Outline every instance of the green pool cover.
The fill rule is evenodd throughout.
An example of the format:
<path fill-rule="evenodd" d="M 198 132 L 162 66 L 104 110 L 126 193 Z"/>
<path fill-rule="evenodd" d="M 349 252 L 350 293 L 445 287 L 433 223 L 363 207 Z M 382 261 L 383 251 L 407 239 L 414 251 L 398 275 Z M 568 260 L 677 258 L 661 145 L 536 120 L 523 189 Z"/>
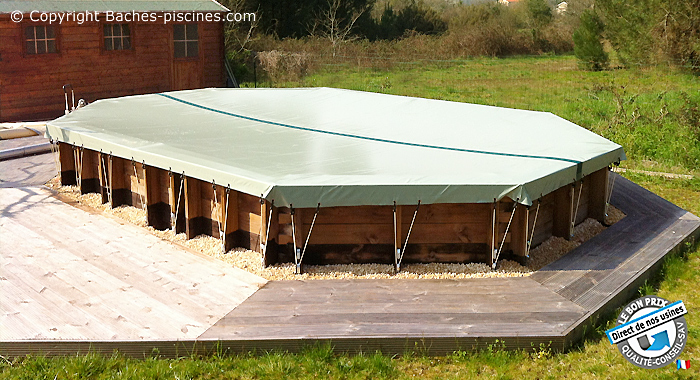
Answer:
<path fill-rule="evenodd" d="M 626 157 L 622 147 L 566 120 L 549 113 L 328 88 L 299 88 L 295 89 L 201 89 L 100 100 L 48 123 L 47 134 L 49 138 L 158 167 L 274 201 L 276 206 L 315 207 L 319 202 L 323 206 L 379 205 L 429 203 L 484 203 L 508 197 L 525 205 L 542 196 Z"/>

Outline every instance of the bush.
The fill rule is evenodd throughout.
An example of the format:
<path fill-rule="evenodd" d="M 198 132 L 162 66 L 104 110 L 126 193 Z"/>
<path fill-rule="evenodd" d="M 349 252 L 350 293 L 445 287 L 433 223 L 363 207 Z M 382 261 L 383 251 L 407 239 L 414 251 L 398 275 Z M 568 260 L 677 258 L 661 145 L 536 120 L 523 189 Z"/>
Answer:
<path fill-rule="evenodd" d="M 308 71 L 310 62 L 308 53 L 286 53 L 273 50 L 272 51 L 260 52 L 257 55 L 260 65 L 269 77 L 272 83 L 286 82 L 293 81 L 298 81 L 304 77 Z"/>
<path fill-rule="evenodd" d="M 456 57 L 475 56 L 504 56 L 516 54 L 528 54 L 535 53 L 531 34 L 524 30 L 526 22 L 518 11 L 495 3 L 482 3 L 474 5 L 457 7 L 452 13 L 449 22 L 448 34 L 440 43 L 450 47 Z"/>
<path fill-rule="evenodd" d="M 252 61 L 253 57 L 250 51 L 229 51 L 227 54 L 227 58 L 232 70 L 234 76 L 239 84 L 243 82 L 250 82 L 254 80 L 254 74 L 252 68 L 253 63 Z"/>
<path fill-rule="evenodd" d="M 421 2 L 411 1 L 408 5 L 397 11 L 390 5 L 386 6 L 380 18 L 375 27 L 374 34 L 369 36 L 372 39 L 395 39 L 403 36 L 410 32 L 421 34 L 436 34 L 441 33 L 447 30 L 447 24 L 440 17 L 438 13 Z"/>
<path fill-rule="evenodd" d="M 608 62 L 608 56 L 604 49 L 602 42 L 602 35 L 604 27 L 602 22 L 595 12 L 591 10 L 587 10 L 581 14 L 580 21 L 580 26 L 573 32 L 574 52 L 579 61 L 579 66 L 585 70 L 598 71 L 607 68 Z"/>

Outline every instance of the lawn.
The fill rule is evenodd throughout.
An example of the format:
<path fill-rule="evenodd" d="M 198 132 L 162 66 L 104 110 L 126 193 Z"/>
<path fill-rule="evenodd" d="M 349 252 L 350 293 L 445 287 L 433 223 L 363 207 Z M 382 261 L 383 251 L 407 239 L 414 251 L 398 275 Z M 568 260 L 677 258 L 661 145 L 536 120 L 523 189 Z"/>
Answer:
<path fill-rule="evenodd" d="M 696 175 L 691 179 L 670 179 L 627 171 L 625 176 L 695 214 L 700 216 L 700 78 L 663 68 L 619 69 L 595 73 L 578 71 L 573 57 L 484 58 L 447 63 L 421 62 L 395 66 L 390 70 L 329 67 L 306 77 L 300 82 L 273 83 L 277 86 L 325 86 L 502 106 L 552 112 L 624 145 L 630 159 L 626 167 Z M 689 339 L 681 359 L 691 360 L 691 370 L 677 371 L 672 365 L 659 370 L 642 370 L 628 363 L 602 334 L 605 329 L 613 326 L 616 315 L 612 315 L 577 347 L 566 353 L 553 353 L 543 346 L 532 352 L 499 350 L 499 344 L 481 352 L 459 352 L 443 357 L 429 357 L 418 352 L 399 357 L 390 357 L 375 353 L 351 356 L 335 352 L 329 347 L 311 347 L 301 354 L 275 353 L 252 353 L 229 356 L 186 357 L 175 360 L 154 357 L 137 360 L 115 355 L 108 357 L 94 355 L 60 358 L 31 357 L 0 361 L 0 378 L 37 379 L 133 379 L 152 378 L 175 379 L 456 379 L 474 378 L 497 379 L 571 379 L 590 378 L 613 379 L 697 379 L 700 354 L 700 248 L 696 245 L 668 259 L 656 279 L 639 290 L 641 294 L 656 294 L 672 301 L 683 300 L 688 308 Z"/>
<path fill-rule="evenodd" d="M 578 70 L 575 57 L 569 56 L 515 58 L 484 58 L 447 62 L 425 62 L 397 63 L 389 70 L 335 66 L 326 66 L 299 81 L 266 84 L 276 86 L 324 86 L 498 106 L 551 112 L 597 133 L 622 145 L 627 151 L 629 160 L 625 166 L 684 173 L 697 172 L 700 167 L 700 77 L 680 72 L 667 67 L 650 67 L 590 72 Z"/>

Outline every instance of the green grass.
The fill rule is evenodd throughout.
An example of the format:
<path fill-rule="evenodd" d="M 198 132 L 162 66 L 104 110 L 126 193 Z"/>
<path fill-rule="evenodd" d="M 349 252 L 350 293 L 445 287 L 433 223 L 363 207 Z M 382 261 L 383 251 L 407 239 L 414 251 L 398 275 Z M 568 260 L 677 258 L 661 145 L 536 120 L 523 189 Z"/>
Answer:
<path fill-rule="evenodd" d="M 540 58 L 477 59 L 447 64 L 408 64 L 389 71 L 347 68 L 340 72 L 334 69 L 307 77 L 302 83 L 284 83 L 275 85 L 329 86 L 529 109 L 552 112 L 623 144 L 632 160 L 626 164 L 631 167 L 696 174 L 694 179 L 668 179 L 629 172 L 625 176 L 687 210 L 700 216 L 700 132 L 694 130 L 692 108 L 700 101 L 699 78 L 658 68 L 639 70 L 616 70 L 594 73 L 578 71 L 573 57 L 545 57 Z M 151 358 L 136 360 L 117 355 L 107 357 L 96 355 L 57 358 L 31 357 L 0 361 L 0 379 L 324 379 L 482 379 L 686 379 L 697 378 L 700 352 L 700 249 L 696 246 L 666 260 L 660 274 L 640 289 L 640 294 L 656 294 L 672 301 L 683 300 L 688 308 L 689 339 L 681 359 L 692 359 L 692 368 L 687 371 L 678 371 L 672 366 L 657 370 L 641 370 L 628 363 L 602 334 L 604 330 L 614 325 L 615 314 L 608 317 L 580 345 L 567 353 L 555 354 L 543 347 L 533 352 L 499 350 L 499 346 L 475 353 L 461 351 L 444 357 L 436 357 L 414 354 L 394 358 L 375 353 L 352 356 L 335 353 L 327 346 L 309 348 L 300 354 L 276 353 L 181 358 L 176 360 Z"/>
<path fill-rule="evenodd" d="M 665 67 L 648 67 L 641 69 L 619 69 L 597 72 L 580 71 L 573 56 L 542 56 L 517 58 L 481 58 L 444 62 L 414 62 L 396 65 L 389 70 L 343 66 L 329 66 L 299 81 L 267 84 L 281 87 L 300 86 L 324 86 L 507 107 L 551 112 L 595 132 L 624 146 L 630 159 L 626 166 L 676 172 L 696 172 L 700 166 L 700 78 Z"/>

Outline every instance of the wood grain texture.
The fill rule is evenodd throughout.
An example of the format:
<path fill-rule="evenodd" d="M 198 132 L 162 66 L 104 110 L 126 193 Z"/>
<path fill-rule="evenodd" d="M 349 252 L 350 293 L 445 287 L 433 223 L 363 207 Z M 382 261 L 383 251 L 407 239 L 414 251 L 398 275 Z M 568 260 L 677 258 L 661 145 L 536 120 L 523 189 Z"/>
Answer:
<path fill-rule="evenodd" d="M 202 335 L 199 339 L 239 339 L 256 337 L 260 339 L 295 339 L 308 337 L 327 338 L 369 336 L 382 337 L 396 336 L 405 337 L 432 334 L 447 336 L 475 336 L 476 332 L 490 336 L 501 336 L 507 331 L 517 331 L 517 335 L 529 335 L 534 332 L 562 330 L 570 321 L 581 317 L 584 312 L 582 308 L 528 278 L 445 280 L 339 280 L 317 281 L 275 281 L 268 284 Z"/>
<path fill-rule="evenodd" d="M 146 233 L 142 229 L 101 215 L 88 213 L 51 197 L 46 189 L 1 189 L 0 207 L 3 211 L 0 220 L 0 340 L 5 341 L 31 339 L 91 340 L 110 339 L 194 339 L 265 283 L 263 279 L 215 260 L 199 255 Z"/>
<path fill-rule="evenodd" d="M 360 280 L 282 281 L 269 283 L 202 335 L 200 339 L 221 339 L 225 341 L 279 340 L 280 347 L 288 347 L 288 342 L 309 339 L 350 339 L 363 338 L 380 340 L 397 338 L 434 337 L 501 339 L 523 338 L 524 349 L 541 336 L 556 336 L 555 347 L 562 349 L 569 347 L 580 338 L 585 326 L 595 320 L 600 314 L 617 306 L 629 296 L 665 255 L 687 239 L 700 234 L 700 219 L 624 179 L 618 177 L 619 185 L 613 204 L 624 211 L 629 210 L 627 217 L 559 260 L 527 278 L 507 278 L 456 280 Z M 571 216 L 570 188 L 565 188 L 564 213 Z"/>
<path fill-rule="evenodd" d="M 174 62 L 172 49 L 172 28 L 170 24 L 156 23 L 130 23 L 132 50 L 108 51 L 103 50 L 101 23 L 87 22 L 80 25 L 75 22 L 63 22 L 57 29 L 59 54 L 25 55 L 22 24 L 17 24 L 3 18 L 0 22 L 0 33 L 3 47 L 0 74 L 3 95 L 0 99 L 0 121 L 51 119 L 62 115 L 65 107 L 62 85 L 70 83 L 75 90 L 76 99 L 83 98 L 89 102 L 105 98 L 160 92 L 186 88 L 221 87 L 225 85 L 223 58 L 223 32 L 221 23 L 200 23 L 200 56 L 194 61 Z"/>

